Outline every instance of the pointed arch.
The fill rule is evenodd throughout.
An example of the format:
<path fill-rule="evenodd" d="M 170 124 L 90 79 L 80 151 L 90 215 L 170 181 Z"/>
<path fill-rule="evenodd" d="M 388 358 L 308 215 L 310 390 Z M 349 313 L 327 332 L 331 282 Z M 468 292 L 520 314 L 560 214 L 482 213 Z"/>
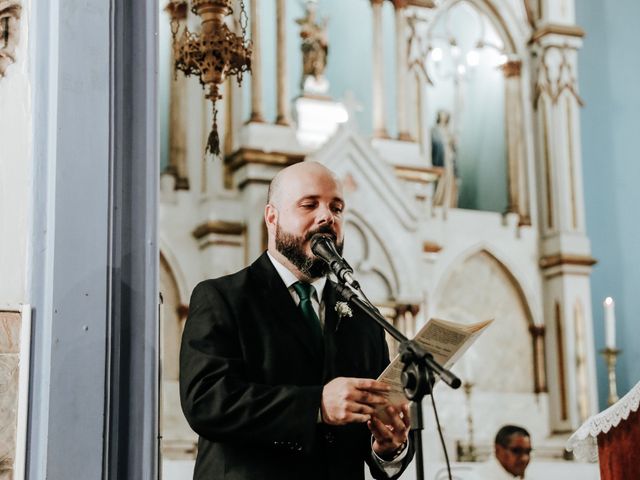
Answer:
<path fill-rule="evenodd" d="M 159 285 L 162 298 L 162 302 L 160 310 L 160 353 L 163 364 L 162 374 L 163 380 L 172 380 L 177 381 L 178 377 L 178 354 L 180 346 L 180 338 L 186 313 L 185 306 L 181 301 L 179 289 L 175 274 L 165 257 L 161 252 L 160 259 L 160 266 Z"/>
<path fill-rule="evenodd" d="M 174 460 L 195 459 L 197 437 L 188 425 L 180 407 L 179 388 L 179 354 L 182 332 L 188 309 L 186 303 L 181 300 L 179 281 L 179 275 L 170 260 L 170 256 L 166 254 L 166 250 L 161 250 L 160 255 L 160 269 L 159 276 L 160 290 L 163 296 L 163 302 L 160 308 L 160 342 L 159 346 L 161 362 L 161 415 L 160 426 L 161 450 L 163 458 L 167 460 Z"/>
<path fill-rule="evenodd" d="M 368 290 L 367 295 L 378 301 L 389 301 L 399 297 L 400 281 L 395 263 L 384 240 L 357 211 L 349 211 L 345 219 L 345 236 L 348 240 L 345 256 L 349 258 L 362 284 L 372 290 Z"/>
<path fill-rule="evenodd" d="M 451 262 L 446 270 L 443 274 L 434 291 L 434 298 L 441 298 L 444 286 L 449 281 L 452 274 L 463 265 L 465 261 L 478 254 L 485 254 L 495 261 L 502 271 L 510 281 L 523 305 L 525 308 L 527 321 L 529 325 L 544 324 L 540 318 L 536 323 L 537 316 L 533 314 L 532 305 L 534 305 L 533 296 L 524 286 L 526 283 L 520 279 L 525 277 L 518 274 L 508 260 L 498 253 L 490 246 L 483 243 L 477 244 L 462 252 L 456 259 Z"/>
<path fill-rule="evenodd" d="M 180 267 L 181 263 L 173 252 L 168 243 L 161 238 L 160 241 L 159 256 L 160 266 L 165 265 L 168 271 L 171 275 L 178 291 L 180 302 L 183 304 L 187 304 L 190 296 L 190 289 L 188 285 L 183 271 Z"/>
<path fill-rule="evenodd" d="M 473 7 L 480 13 L 485 15 L 500 37 L 507 53 L 512 54 L 519 54 L 518 47 L 524 43 L 521 38 L 515 38 L 516 26 L 519 23 L 514 19 L 508 18 L 500 13 L 500 11 L 508 12 L 508 8 L 498 7 L 499 1 L 485 0 L 447 0 L 441 5 L 433 19 L 431 20 L 430 25 L 435 25 L 441 17 L 449 10 L 455 7 L 459 4 L 467 4 Z M 431 27 L 426 31 L 430 31 Z"/>
<path fill-rule="evenodd" d="M 532 331 L 535 324 L 524 290 L 510 268 L 487 247 L 483 246 L 472 249 L 459 256 L 442 277 L 435 291 L 435 316 L 464 323 L 493 319 L 493 324 L 478 340 L 472 348 L 482 368 L 475 367 L 474 381 L 481 390 L 509 393 L 535 393 L 540 390 L 538 369 L 536 359 L 535 343 Z"/>

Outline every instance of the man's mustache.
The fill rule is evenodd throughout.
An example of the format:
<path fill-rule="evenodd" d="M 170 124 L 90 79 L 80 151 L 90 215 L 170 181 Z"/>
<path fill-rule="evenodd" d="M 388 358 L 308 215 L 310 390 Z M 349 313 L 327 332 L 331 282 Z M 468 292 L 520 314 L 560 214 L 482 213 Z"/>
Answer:
<path fill-rule="evenodd" d="M 312 237 L 317 234 L 325 234 L 330 236 L 333 240 L 333 241 L 337 243 L 337 235 L 335 231 L 329 226 L 322 226 L 315 230 L 311 231 L 310 231 L 305 235 L 304 240 L 307 241 L 311 240 Z"/>

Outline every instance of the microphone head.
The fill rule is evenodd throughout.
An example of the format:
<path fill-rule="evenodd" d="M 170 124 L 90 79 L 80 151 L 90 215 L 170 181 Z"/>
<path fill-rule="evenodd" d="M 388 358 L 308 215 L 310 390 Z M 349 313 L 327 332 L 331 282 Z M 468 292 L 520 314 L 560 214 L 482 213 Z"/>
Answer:
<path fill-rule="evenodd" d="M 329 242 L 329 244 L 334 244 L 334 240 L 333 240 L 332 236 L 326 233 L 317 233 L 312 236 L 311 241 L 311 248 L 313 251 L 313 248 L 317 246 L 320 242 Z"/>
<path fill-rule="evenodd" d="M 338 252 L 333 237 L 329 234 L 323 233 L 319 233 L 312 236 L 311 241 L 311 250 L 315 256 L 326 262 L 330 267 L 333 272 L 340 280 L 345 281 L 346 276 L 353 273 L 353 269 L 341 256 Z M 354 283 L 353 278 L 348 281 L 352 284 Z"/>
<path fill-rule="evenodd" d="M 333 256 L 338 255 L 337 252 L 334 241 L 331 235 L 322 233 L 319 233 L 312 236 L 311 241 L 311 251 L 317 256 L 327 261 L 329 261 Z"/>

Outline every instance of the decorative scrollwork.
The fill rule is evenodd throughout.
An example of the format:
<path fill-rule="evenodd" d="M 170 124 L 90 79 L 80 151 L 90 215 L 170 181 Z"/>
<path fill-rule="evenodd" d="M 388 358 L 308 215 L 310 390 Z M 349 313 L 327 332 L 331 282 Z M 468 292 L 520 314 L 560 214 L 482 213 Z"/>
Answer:
<path fill-rule="evenodd" d="M 564 91 L 568 91 L 576 100 L 579 105 L 583 106 L 584 102 L 578 92 L 576 76 L 574 73 L 572 64 L 567 57 L 568 50 L 572 47 L 566 46 L 547 46 L 540 52 L 538 63 L 538 71 L 535 89 L 534 104 L 537 108 L 540 99 L 544 94 L 551 100 L 553 104 L 556 104 Z M 549 58 L 553 54 L 560 55 L 559 61 L 554 62 L 555 68 L 551 69 Z"/>
<path fill-rule="evenodd" d="M 22 8 L 19 0 L 0 0 L 0 77 L 4 76 L 5 72 L 9 65 L 15 62 L 15 52 L 19 39 L 19 22 Z"/>
<path fill-rule="evenodd" d="M 216 101 L 222 98 L 220 87 L 228 76 L 235 76 L 240 84 L 244 72 L 251 71 L 252 42 L 246 40 L 246 25 L 247 17 L 243 0 L 240 0 L 241 11 L 240 20 L 242 35 L 237 35 L 225 24 L 225 17 L 232 14 L 231 0 L 191 0 L 191 11 L 202 18 L 200 33 L 192 32 L 184 25 L 188 11 L 188 2 L 184 0 L 172 0 L 165 9 L 171 16 L 171 29 L 173 37 L 173 48 L 176 73 L 180 69 L 187 76 L 197 76 L 206 91 L 205 97 L 213 103 L 213 125 L 207 144 L 207 151 L 219 156 L 220 150 L 217 129 L 217 114 Z"/>

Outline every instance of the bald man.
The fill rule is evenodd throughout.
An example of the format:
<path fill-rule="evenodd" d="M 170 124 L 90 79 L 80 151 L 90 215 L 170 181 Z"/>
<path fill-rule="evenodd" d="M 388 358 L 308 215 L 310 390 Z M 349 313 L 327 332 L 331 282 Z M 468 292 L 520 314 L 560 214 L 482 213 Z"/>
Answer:
<path fill-rule="evenodd" d="M 407 408 L 387 407 L 391 422 L 385 425 L 373 414 L 377 406 L 384 404 L 387 386 L 374 380 L 389 362 L 384 333 L 380 327 L 354 309 L 341 319 L 335 304 L 342 301 L 332 281 L 327 278 L 328 266 L 310 252 L 310 239 L 317 233 L 331 235 L 340 251 L 343 244 L 343 214 L 345 206 L 341 184 L 330 170 L 317 163 L 303 162 L 282 170 L 272 181 L 264 214 L 268 235 L 268 249 L 253 264 L 237 273 L 200 283 L 193 291 L 180 354 L 180 392 L 183 411 L 192 428 L 200 435 L 194 479 L 272 480 L 346 480 L 363 479 L 365 461 L 375 479 L 397 478 L 412 457 L 412 447 L 407 441 L 409 418 Z"/>

